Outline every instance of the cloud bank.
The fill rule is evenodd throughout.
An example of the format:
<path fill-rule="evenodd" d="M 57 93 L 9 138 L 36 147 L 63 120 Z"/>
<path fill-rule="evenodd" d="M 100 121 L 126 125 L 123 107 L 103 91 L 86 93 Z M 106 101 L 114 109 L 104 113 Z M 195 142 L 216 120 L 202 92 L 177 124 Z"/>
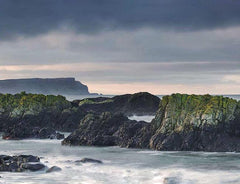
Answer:
<path fill-rule="evenodd" d="M 240 22 L 240 1 L 234 0 L 200 0 L 196 1 L 190 0 L 133 0 L 100 0 L 78 0 L 29 0 L 0 0 L 0 39 L 9 39 L 20 35 L 29 36 L 34 36 L 54 30 L 64 29 L 74 29 L 76 32 L 88 34 L 108 30 L 128 30 L 146 27 L 151 27 L 163 29 L 168 29 L 176 31 L 189 31 L 211 29 L 233 26 L 239 26 Z"/>
<path fill-rule="evenodd" d="M 140 91 L 148 91 L 158 94 L 163 94 L 175 92 L 196 93 L 240 93 L 239 79 L 240 73 L 240 1 L 234 0 L 123 0 L 90 0 L 86 1 L 80 0 L 0 0 L 0 79 L 13 78 L 40 77 L 75 77 L 79 80 L 89 85 L 92 92 L 113 93 L 117 94 Z"/>

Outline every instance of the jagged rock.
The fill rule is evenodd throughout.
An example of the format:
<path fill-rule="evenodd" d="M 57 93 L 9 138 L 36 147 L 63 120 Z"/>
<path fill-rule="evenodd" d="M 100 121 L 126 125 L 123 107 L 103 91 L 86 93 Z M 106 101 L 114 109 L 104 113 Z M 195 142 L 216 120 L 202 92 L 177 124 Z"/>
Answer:
<path fill-rule="evenodd" d="M 122 115 L 108 113 L 104 113 L 100 115 L 92 114 L 87 115 L 80 124 L 79 128 L 63 141 L 62 144 L 67 145 L 84 145 L 107 146 L 120 145 L 118 146 L 137 148 L 149 148 L 159 150 L 179 151 L 183 150 L 188 151 L 240 151 L 240 102 L 232 99 L 220 96 L 174 94 L 170 96 L 164 96 L 160 103 L 159 110 L 158 110 L 154 119 L 150 124 L 143 122 L 130 121 Z"/>
<path fill-rule="evenodd" d="M 129 94 L 116 96 L 112 98 L 105 98 L 101 97 L 97 98 L 89 98 L 81 100 L 75 101 L 74 102 L 75 104 L 79 104 L 80 108 L 88 112 L 93 112 L 97 113 L 110 112 L 114 114 L 117 113 L 117 114 L 121 113 L 127 116 L 136 115 L 155 115 L 156 112 L 158 108 L 160 100 L 158 97 L 146 92 L 140 92 L 142 93 Z"/>
<path fill-rule="evenodd" d="M 75 101 L 71 102 L 67 101 L 65 97 L 61 96 L 34 94 L 28 94 L 22 91 L 22 93 L 13 95 L 9 94 L 0 94 L 0 131 L 5 133 L 4 139 L 9 139 L 42 138 L 48 137 L 60 139 L 64 136 L 57 134 L 49 135 L 46 129 L 52 129 L 60 131 L 71 132 L 77 129 L 79 125 L 79 123 L 90 111 L 94 113 L 100 114 L 103 112 L 108 111 L 114 114 L 122 113 L 125 115 L 150 115 L 155 113 L 158 108 L 160 100 L 159 98 L 148 93 L 138 93 L 131 95 L 126 95 L 116 96 L 112 98 L 106 98 L 86 99 L 79 101 Z M 100 135 L 99 139 L 111 144 L 115 143 L 114 137 L 110 137 L 107 135 L 102 137 Z"/>
<path fill-rule="evenodd" d="M 95 163 L 102 164 L 102 161 L 90 158 L 83 158 L 83 159 L 75 161 L 77 163 Z"/>
<path fill-rule="evenodd" d="M 0 171 L 3 172 L 3 171 L 8 172 L 15 172 L 32 171 L 37 171 L 42 169 L 45 168 L 45 165 L 41 164 L 40 161 L 39 157 L 30 155 L 9 156 L 7 156 L 9 155 L 0 155 Z"/>
<path fill-rule="evenodd" d="M 45 168 L 45 165 L 40 163 L 23 163 L 22 165 L 21 163 L 21 168 L 25 170 L 33 171 L 37 171 L 42 169 Z"/>
<path fill-rule="evenodd" d="M 43 128 L 52 128 L 56 130 L 63 131 L 71 131 L 77 128 L 78 124 L 81 119 L 86 114 L 83 112 L 79 113 L 79 109 L 74 109 L 69 101 L 67 101 L 65 97 L 61 96 L 48 95 L 36 94 L 27 94 L 23 91 L 22 93 L 13 95 L 9 94 L 0 94 L 0 131 L 12 135 L 12 138 L 31 138 L 36 135 L 36 132 Z M 65 114 L 66 110 L 70 112 L 70 114 Z M 72 118 L 73 115 L 76 118 Z"/>
<path fill-rule="evenodd" d="M 155 131 L 150 141 L 150 148 L 160 150 L 180 150 L 203 151 L 240 151 L 240 134 L 239 136 L 240 128 L 240 103 L 235 100 L 221 96 L 197 95 L 174 94 L 170 96 L 164 96 L 160 104 L 160 107 L 152 123 Z"/>
<path fill-rule="evenodd" d="M 53 135 L 57 133 L 56 132 L 53 128 L 43 128 L 39 130 L 39 132 L 38 137 L 42 139 L 49 138 Z"/>
<path fill-rule="evenodd" d="M 145 122 L 139 122 L 130 120 L 122 114 L 113 114 L 106 112 L 100 115 L 96 114 L 90 114 L 86 115 L 84 119 L 80 123 L 79 128 L 62 141 L 62 145 L 83 145 L 106 146 L 110 146 L 121 145 L 131 147 L 137 147 L 134 145 L 142 145 L 141 141 L 145 138 L 133 137 L 138 133 L 137 129 L 138 131 L 149 124 Z"/>
<path fill-rule="evenodd" d="M 61 168 L 57 166 L 54 166 L 50 168 L 46 171 L 46 173 L 57 172 L 61 171 L 62 169 Z"/>
<path fill-rule="evenodd" d="M 46 127 L 48 128 L 43 128 L 41 129 L 37 127 L 33 127 L 33 128 L 28 124 L 24 122 L 20 122 L 22 123 L 17 124 L 12 128 L 10 129 L 8 133 L 4 133 L 2 137 L 7 140 L 15 140 L 27 138 L 31 138 L 50 139 L 63 139 L 64 137 L 64 135 L 57 132 L 52 128 Z"/>
<path fill-rule="evenodd" d="M 113 134 L 118 130 L 119 126 L 123 124 L 124 121 L 128 121 L 128 118 L 127 118 L 120 114 L 113 117 L 112 114 L 108 113 L 102 113 L 100 116 L 95 114 L 89 114 L 85 116 L 85 117 L 80 123 L 79 129 L 78 129 L 68 136 L 62 143 L 62 144 L 69 145 L 85 145 L 106 146 L 112 146 L 117 144 L 117 138 Z"/>

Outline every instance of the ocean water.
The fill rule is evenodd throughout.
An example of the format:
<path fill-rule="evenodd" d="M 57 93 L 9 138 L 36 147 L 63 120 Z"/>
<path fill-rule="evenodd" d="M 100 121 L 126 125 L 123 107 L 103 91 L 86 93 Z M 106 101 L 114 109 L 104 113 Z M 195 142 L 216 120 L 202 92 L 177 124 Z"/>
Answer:
<path fill-rule="evenodd" d="M 143 116 L 139 116 L 133 115 L 135 116 L 129 116 L 128 119 L 133 120 L 140 121 L 144 121 L 149 123 L 153 120 L 151 119 L 154 119 L 155 116 L 149 116 L 147 115 Z"/>
<path fill-rule="evenodd" d="M 67 100 L 73 101 L 72 100 L 80 99 L 89 98 L 104 97 L 111 97 L 109 98 L 116 96 L 114 95 L 68 95 L 66 96 Z M 238 95 L 223 95 L 224 97 L 228 97 L 238 100 L 240 100 L 240 94 Z M 160 98 L 161 98 L 165 95 L 155 95 L 158 96 Z"/>
<path fill-rule="evenodd" d="M 54 166 L 58 166 L 62 168 L 61 172 L 45 173 L 45 171 L 17 173 L 0 172 L 0 183 L 3 184 L 103 184 L 107 183 L 112 184 L 165 184 L 167 179 L 169 179 L 169 184 L 240 184 L 240 153 L 218 153 L 196 152 L 164 152 L 148 150 L 130 149 L 115 147 L 77 147 L 61 146 L 60 140 L 33 140 L 33 139 L 17 141 L 8 141 L 0 139 L 0 154 L 14 155 L 21 154 L 29 154 L 36 155 L 41 157 L 41 162 L 45 164 L 49 167 Z M 77 164 L 75 161 L 85 157 L 102 160 L 104 164 L 93 164 L 89 163 L 83 164 Z"/>

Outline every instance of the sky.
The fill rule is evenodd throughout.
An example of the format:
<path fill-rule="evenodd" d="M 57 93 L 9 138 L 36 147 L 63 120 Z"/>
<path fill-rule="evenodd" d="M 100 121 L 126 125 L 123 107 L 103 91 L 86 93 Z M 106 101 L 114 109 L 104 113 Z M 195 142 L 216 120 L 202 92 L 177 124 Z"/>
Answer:
<path fill-rule="evenodd" d="M 156 94 L 186 93 L 205 94 L 240 94 L 240 1 L 235 0 L 120 0 L 30 0 L 0 0 L 0 79 L 21 78 L 33 78 L 74 77 L 89 87 L 90 92 L 94 92 L 106 94 L 120 94 L 146 91 Z"/>

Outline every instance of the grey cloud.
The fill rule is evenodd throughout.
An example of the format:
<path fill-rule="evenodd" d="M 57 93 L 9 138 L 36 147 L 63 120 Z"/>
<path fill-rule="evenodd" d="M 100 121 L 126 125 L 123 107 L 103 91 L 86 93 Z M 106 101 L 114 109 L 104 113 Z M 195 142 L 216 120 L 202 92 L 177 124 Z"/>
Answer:
<path fill-rule="evenodd" d="M 163 29 L 168 29 L 176 31 L 186 31 L 210 29 L 220 28 L 232 26 L 238 26 L 240 23 L 240 1 L 236 0 L 155 0 L 77 0 L 17 0 L 0 0 L 0 39 L 9 39 L 20 35 L 27 36 L 32 36 L 45 33 L 54 30 L 58 30 L 64 27 L 75 30 L 76 32 L 88 34 L 108 30 L 126 30 L 147 27 L 153 27 Z"/>
<path fill-rule="evenodd" d="M 104 66 L 109 66 L 109 69 L 101 70 L 101 64 L 97 64 L 88 70 L 86 71 L 82 70 L 80 65 L 76 66 L 71 66 L 76 70 L 72 71 L 64 70 L 64 66 L 62 71 L 57 71 L 53 68 L 50 67 L 46 70 L 41 70 L 41 69 L 33 71 L 29 69 L 28 70 L 12 71 L 0 71 L 0 78 L 4 78 L 4 76 L 11 76 L 11 78 L 38 77 L 66 77 L 73 76 L 86 83 L 91 82 L 95 82 L 122 83 L 133 83 L 137 82 L 146 83 L 174 84 L 207 84 L 226 83 L 222 80 L 225 75 L 239 75 L 240 70 L 238 62 L 219 62 L 216 66 L 216 64 L 207 62 L 197 63 L 187 63 L 177 62 L 172 64 L 164 63 L 105 63 Z"/>
<path fill-rule="evenodd" d="M 240 63 L 240 54 L 239 50 L 240 46 L 240 36 L 239 38 L 240 27 L 236 27 L 222 30 L 218 30 L 191 32 L 184 32 L 178 33 L 156 30 L 158 29 L 142 29 L 135 31 L 112 31 L 104 33 L 92 35 L 75 34 L 71 32 L 61 33 L 55 32 L 31 38 L 18 39 L 13 42 L 11 41 L 0 42 L 0 65 L 19 64 L 42 64 L 65 63 L 83 63 L 81 62 L 97 63 L 114 62 L 112 63 L 129 62 L 179 62 L 200 62 L 205 61 L 215 63 L 213 67 L 218 67 L 217 62 L 233 61 Z"/>

